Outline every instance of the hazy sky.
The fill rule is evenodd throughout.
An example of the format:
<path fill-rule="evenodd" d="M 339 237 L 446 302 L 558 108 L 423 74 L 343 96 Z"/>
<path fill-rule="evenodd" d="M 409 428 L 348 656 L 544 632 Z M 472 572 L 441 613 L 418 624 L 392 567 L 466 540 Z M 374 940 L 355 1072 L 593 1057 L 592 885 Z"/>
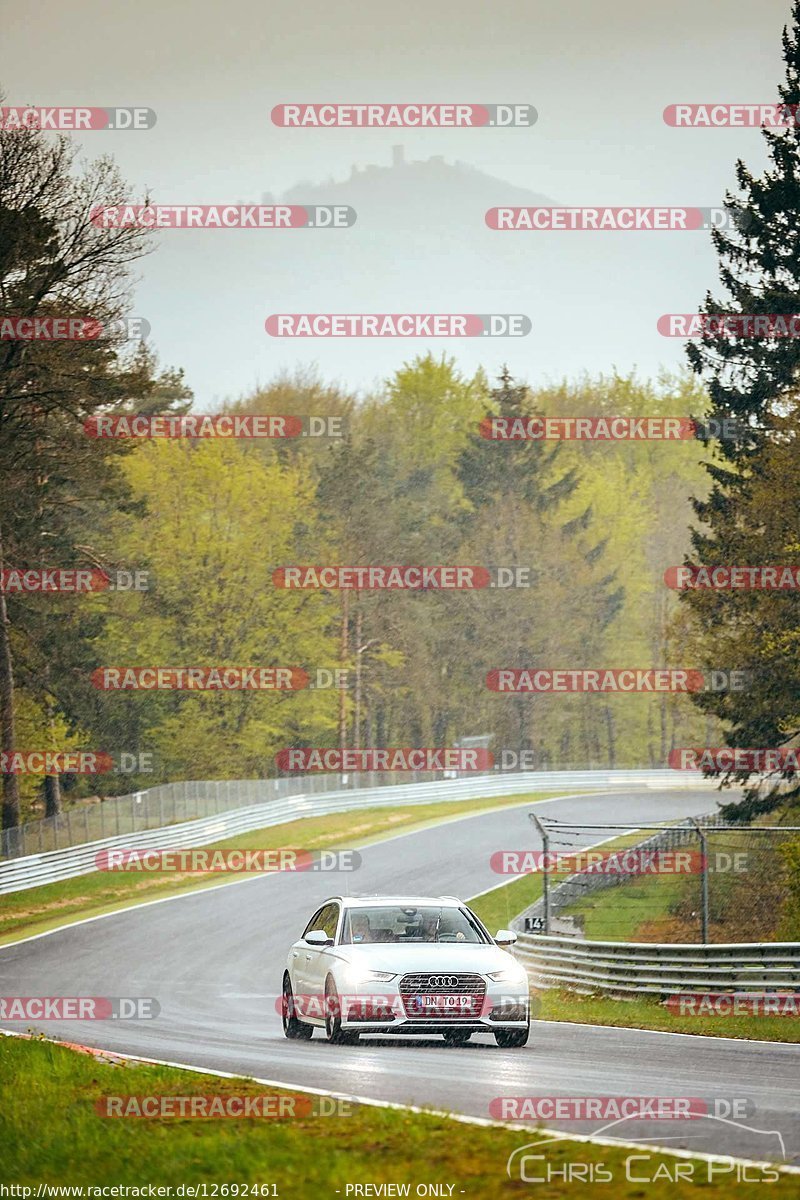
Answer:
<path fill-rule="evenodd" d="M 765 159 L 757 129 L 679 130 L 663 125 L 662 108 L 675 101 L 772 101 L 781 75 L 780 32 L 789 15 L 789 0 L 675 0 L 669 5 L 578 0 L 563 4 L 492 2 L 323 3 L 313 0 L 294 6 L 242 0 L 213 3 L 31 0 L 24 6 L 0 0 L 0 82 L 11 104 L 145 105 L 157 110 L 158 124 L 151 131 L 88 133 L 81 140 L 87 153 L 113 153 L 135 196 L 148 187 L 160 202 L 237 203 L 279 193 L 304 181 L 346 180 L 352 164 L 389 163 L 392 145 L 401 141 L 411 160 L 441 154 L 566 204 L 718 204 L 732 180 L 736 156 L 760 169 Z M 362 275 L 351 291 L 346 269 L 314 290 L 315 263 L 330 251 L 323 238 L 359 238 L 362 259 L 369 223 L 341 233 L 306 232 L 272 261 L 270 238 L 296 236 L 266 231 L 164 231 L 155 254 L 142 265 L 134 310 L 149 320 L 162 362 L 184 366 L 201 408 L 240 393 L 284 367 L 316 360 L 323 375 L 365 386 L 426 346 L 451 351 L 466 369 L 507 359 L 513 371 L 530 381 L 637 364 L 645 374 L 681 360 L 680 344 L 659 337 L 654 324 L 660 312 L 691 311 L 716 280 L 714 255 L 706 233 L 494 235 L 475 227 L 481 268 L 465 289 L 463 269 L 449 289 L 447 257 L 434 261 L 404 229 L 391 250 L 403 285 L 384 266 L 387 230 L 367 289 Z M 273 311 L 354 311 L 364 311 L 521 311 L 533 318 L 531 336 L 515 342 L 275 341 L 263 332 L 263 319 Z M 509 130 L 295 130 L 274 128 L 269 115 L 273 104 L 291 100 L 529 102 L 540 112 L 535 128 Z M 492 292 L 493 239 L 516 237 L 520 283 Z M 545 266 L 532 257 L 531 237 L 549 239 Z M 579 260 L 564 239 L 580 237 Z"/>

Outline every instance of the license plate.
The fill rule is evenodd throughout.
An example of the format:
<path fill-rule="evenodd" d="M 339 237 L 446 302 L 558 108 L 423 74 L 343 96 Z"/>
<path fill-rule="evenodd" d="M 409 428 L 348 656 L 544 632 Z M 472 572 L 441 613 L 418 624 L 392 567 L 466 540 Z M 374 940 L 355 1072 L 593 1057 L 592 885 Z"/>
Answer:
<path fill-rule="evenodd" d="M 423 1009 L 436 1011 L 447 1010 L 463 1011 L 472 1009 L 472 997 L 468 995 L 416 995 L 414 999 L 415 1007 Z"/>

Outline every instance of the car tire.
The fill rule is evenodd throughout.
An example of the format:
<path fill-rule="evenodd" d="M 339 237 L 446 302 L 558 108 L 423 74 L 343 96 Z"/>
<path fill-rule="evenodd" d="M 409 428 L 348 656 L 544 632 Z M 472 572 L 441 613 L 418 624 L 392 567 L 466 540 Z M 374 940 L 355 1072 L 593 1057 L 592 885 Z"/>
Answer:
<path fill-rule="evenodd" d="M 448 1031 L 443 1034 L 445 1044 L 454 1047 L 466 1045 L 469 1041 L 471 1037 L 471 1031 Z"/>
<path fill-rule="evenodd" d="M 310 1040 L 313 1033 L 313 1027 L 305 1022 L 300 1021 L 296 1015 L 291 981 L 288 972 L 284 975 L 282 990 L 282 1020 L 284 1036 L 291 1040 Z"/>
<path fill-rule="evenodd" d="M 341 1030 L 341 1013 L 339 997 L 335 984 L 331 976 L 327 977 L 325 985 L 325 1032 L 328 1042 L 335 1045 L 353 1045 L 359 1042 L 359 1031 Z"/>
<path fill-rule="evenodd" d="M 527 1043 L 530 1031 L 529 1023 L 524 1029 L 499 1029 L 494 1031 L 494 1035 L 497 1045 L 501 1048 L 507 1049 L 524 1047 Z"/>

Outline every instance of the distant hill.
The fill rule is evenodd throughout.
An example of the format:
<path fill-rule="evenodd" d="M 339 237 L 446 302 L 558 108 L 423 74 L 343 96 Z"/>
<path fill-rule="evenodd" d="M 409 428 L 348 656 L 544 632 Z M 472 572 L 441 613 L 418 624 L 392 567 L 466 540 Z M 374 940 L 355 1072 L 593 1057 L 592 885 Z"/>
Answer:
<path fill-rule="evenodd" d="M 441 154 L 417 161 L 406 161 L 402 146 L 393 146 L 391 165 L 353 165 L 347 178 L 319 183 L 300 182 L 279 198 L 286 203 L 348 203 L 357 210 L 359 223 L 366 228 L 423 229 L 431 226 L 431 231 L 440 234 L 451 225 L 473 228 L 482 225 L 485 210 L 497 204 L 530 205 L 546 205 L 555 203 L 544 195 L 510 185 L 460 160 L 449 164 Z"/>

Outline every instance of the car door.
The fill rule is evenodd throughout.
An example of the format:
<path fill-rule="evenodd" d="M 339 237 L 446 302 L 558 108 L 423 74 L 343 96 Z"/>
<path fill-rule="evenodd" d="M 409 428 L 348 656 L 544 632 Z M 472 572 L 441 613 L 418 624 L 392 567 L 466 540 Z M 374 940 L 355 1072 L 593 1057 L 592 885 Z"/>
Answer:
<path fill-rule="evenodd" d="M 318 923 L 325 905 L 316 911 L 308 923 L 299 940 L 293 944 L 291 952 L 291 972 L 294 992 L 298 1009 L 301 1013 L 307 1008 L 309 991 L 309 968 L 313 955 L 313 947 L 309 946 L 304 940 L 306 934 L 320 927 Z M 309 1015 L 319 1015 L 313 1013 Z"/>
<path fill-rule="evenodd" d="M 309 952 L 306 956 L 304 965 L 306 973 L 308 995 L 321 1003 L 324 997 L 324 989 L 325 979 L 333 959 L 332 952 L 333 947 L 316 947 L 306 946 Z M 322 931 L 335 942 L 338 929 L 341 907 L 338 902 L 332 901 L 324 906 L 316 916 L 314 928 Z"/>

